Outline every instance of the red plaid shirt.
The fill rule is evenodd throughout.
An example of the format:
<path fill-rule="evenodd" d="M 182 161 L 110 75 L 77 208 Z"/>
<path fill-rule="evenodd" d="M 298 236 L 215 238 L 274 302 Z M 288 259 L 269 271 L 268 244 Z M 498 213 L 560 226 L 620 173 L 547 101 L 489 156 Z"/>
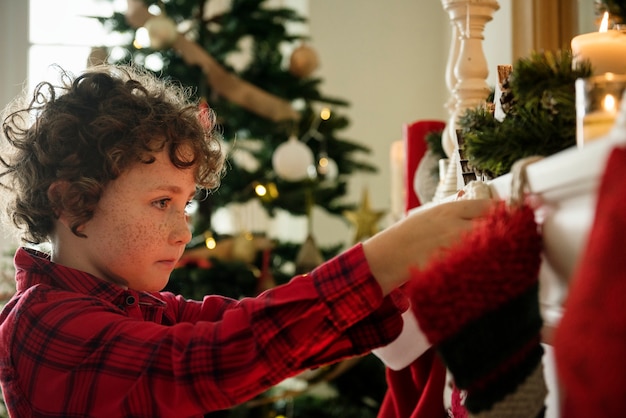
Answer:
<path fill-rule="evenodd" d="M 272 289 L 257 297 L 237 301 L 218 296 L 206 296 L 202 302 L 185 300 L 170 293 L 149 293 L 126 290 L 85 273 L 50 262 L 46 255 L 19 248 L 15 256 L 17 292 L 0 315 L 0 380 L 9 412 L 16 417 L 52 416 L 65 417 L 190 417 L 229 407 L 247 400 L 288 377 L 304 370 L 363 353 L 392 341 L 402 329 L 400 311 L 407 308 L 402 298 L 382 297 L 380 288 L 371 275 L 361 247 L 358 245 L 308 274 L 294 278 L 289 284 Z"/>

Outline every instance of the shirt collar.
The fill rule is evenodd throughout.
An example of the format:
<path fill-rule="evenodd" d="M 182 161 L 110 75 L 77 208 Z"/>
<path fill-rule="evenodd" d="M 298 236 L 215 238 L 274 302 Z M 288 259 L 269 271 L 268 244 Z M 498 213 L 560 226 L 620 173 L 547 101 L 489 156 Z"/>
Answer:
<path fill-rule="evenodd" d="M 136 297 L 140 304 L 147 305 L 165 306 L 165 302 L 150 292 L 140 292 L 124 289 L 117 285 L 107 282 L 88 273 L 52 262 L 49 255 L 30 248 L 19 248 L 15 255 L 14 262 L 16 270 L 16 288 L 18 292 L 22 292 L 38 284 L 46 285 L 68 291 L 89 295 L 115 303 L 131 294 Z"/>

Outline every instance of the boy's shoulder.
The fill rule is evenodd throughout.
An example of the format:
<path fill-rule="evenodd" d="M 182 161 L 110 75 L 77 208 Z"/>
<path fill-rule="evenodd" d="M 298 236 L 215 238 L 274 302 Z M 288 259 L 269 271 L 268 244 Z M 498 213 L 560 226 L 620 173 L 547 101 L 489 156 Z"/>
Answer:
<path fill-rule="evenodd" d="M 19 291 L 9 300 L 0 313 L 0 334 L 4 334 L 8 328 L 14 330 L 19 328 L 26 333 L 30 328 L 50 322 L 62 322 L 83 312 L 90 307 L 100 310 L 120 312 L 118 307 L 109 301 L 86 294 L 70 291 L 39 283 L 29 287 L 23 291 Z"/>

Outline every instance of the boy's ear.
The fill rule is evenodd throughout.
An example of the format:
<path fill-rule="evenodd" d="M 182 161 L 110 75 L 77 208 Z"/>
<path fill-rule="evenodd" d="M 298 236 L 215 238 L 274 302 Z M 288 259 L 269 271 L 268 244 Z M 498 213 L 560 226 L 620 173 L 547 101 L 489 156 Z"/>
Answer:
<path fill-rule="evenodd" d="M 69 187 L 69 183 L 63 180 L 59 180 L 54 182 L 48 187 L 47 194 L 48 199 L 56 217 L 58 219 L 67 226 L 69 226 L 69 221 L 68 221 L 71 216 L 67 211 L 64 204 L 64 197 Z"/>
<path fill-rule="evenodd" d="M 71 183 L 65 180 L 58 180 L 49 185 L 47 192 L 47 195 L 50 205 L 55 217 L 61 224 L 75 235 L 82 237 L 87 237 L 81 231 L 85 225 L 76 225 L 76 219 L 77 215 L 74 207 L 72 203 L 72 187 Z"/>

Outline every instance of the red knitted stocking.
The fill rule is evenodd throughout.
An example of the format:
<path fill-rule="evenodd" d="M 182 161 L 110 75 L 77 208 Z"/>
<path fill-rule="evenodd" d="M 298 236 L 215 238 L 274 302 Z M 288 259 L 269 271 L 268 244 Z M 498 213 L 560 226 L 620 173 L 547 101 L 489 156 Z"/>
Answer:
<path fill-rule="evenodd" d="M 457 386 L 467 391 L 465 407 L 472 413 L 490 410 L 497 403 L 514 392 L 533 374 L 540 387 L 531 391 L 532 415 L 515 416 L 537 416 L 543 409 L 545 386 L 542 373 L 537 374 L 542 354 L 539 332 L 542 324 L 538 302 L 538 272 L 540 264 L 541 240 L 532 210 L 527 206 L 509 207 L 502 201 L 490 214 L 477 222 L 461 244 L 448 250 L 432 262 L 422 271 L 413 271 L 411 280 L 407 286 L 420 327 L 439 353 L 453 376 Z"/>

